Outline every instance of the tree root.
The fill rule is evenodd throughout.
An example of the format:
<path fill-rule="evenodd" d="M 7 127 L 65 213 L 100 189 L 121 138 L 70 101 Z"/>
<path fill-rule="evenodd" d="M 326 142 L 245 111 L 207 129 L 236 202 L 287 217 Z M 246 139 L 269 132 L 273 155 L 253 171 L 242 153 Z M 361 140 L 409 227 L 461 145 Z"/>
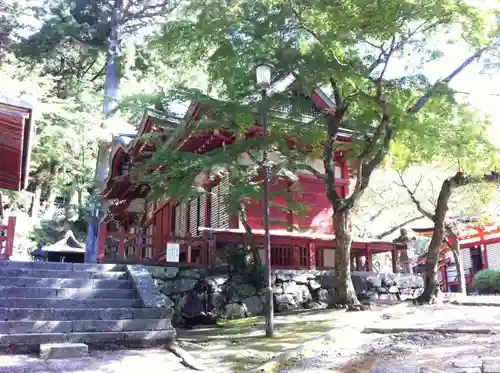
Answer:
<path fill-rule="evenodd" d="M 368 303 L 364 304 L 358 303 L 344 304 L 338 303 L 340 304 L 335 304 L 330 308 L 341 309 L 345 309 L 346 312 L 368 311 L 373 309 L 376 306 L 372 303 Z"/>

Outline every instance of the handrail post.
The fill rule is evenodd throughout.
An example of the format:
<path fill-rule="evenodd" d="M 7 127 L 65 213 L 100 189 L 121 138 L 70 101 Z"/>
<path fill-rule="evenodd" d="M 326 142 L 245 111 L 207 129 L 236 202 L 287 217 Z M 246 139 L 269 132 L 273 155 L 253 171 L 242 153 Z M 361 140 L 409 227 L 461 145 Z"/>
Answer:
<path fill-rule="evenodd" d="M 105 258 L 106 241 L 107 235 L 107 223 L 103 222 L 102 221 L 99 225 L 98 234 L 98 250 L 97 261 L 100 262 Z"/>
<path fill-rule="evenodd" d="M 4 254 L 4 258 L 7 259 L 13 254 L 14 239 L 15 235 L 16 218 L 14 217 L 9 217 L 8 219 L 7 232 L 6 245 Z"/>

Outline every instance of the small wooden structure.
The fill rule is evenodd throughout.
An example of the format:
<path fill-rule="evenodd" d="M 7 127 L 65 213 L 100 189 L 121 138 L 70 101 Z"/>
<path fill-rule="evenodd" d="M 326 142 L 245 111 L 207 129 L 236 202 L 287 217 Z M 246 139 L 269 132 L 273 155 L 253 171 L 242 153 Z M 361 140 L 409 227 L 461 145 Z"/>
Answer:
<path fill-rule="evenodd" d="M 46 257 L 48 262 L 65 262 L 82 263 L 84 262 L 85 248 L 81 243 L 77 241 L 72 231 L 67 231 L 64 237 L 60 240 L 53 244 L 43 247 L 38 250 L 44 253 Z"/>

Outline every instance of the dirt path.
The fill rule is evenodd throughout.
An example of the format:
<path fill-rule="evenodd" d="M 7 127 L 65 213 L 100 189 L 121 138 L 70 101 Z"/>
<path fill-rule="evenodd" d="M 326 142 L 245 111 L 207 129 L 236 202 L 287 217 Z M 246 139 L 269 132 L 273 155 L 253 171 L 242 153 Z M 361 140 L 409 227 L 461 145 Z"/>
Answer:
<path fill-rule="evenodd" d="M 323 373 L 335 371 L 346 373 L 369 373 L 371 368 L 421 367 L 422 372 L 438 372 L 450 368 L 454 360 L 463 359 L 470 360 L 497 357 L 500 334 L 487 335 L 443 333 L 439 334 L 427 333 L 402 333 L 400 334 L 365 334 L 357 347 L 340 349 L 332 344 L 318 346 L 310 355 L 302 358 L 279 370 L 282 373 Z M 463 327 L 489 328 L 500 332 L 500 307 L 474 306 L 461 306 L 445 304 L 440 306 L 409 307 L 403 311 L 373 325 L 379 328 L 395 328 L 399 327 L 414 328 L 420 327 L 433 329 L 437 327 L 454 329 Z"/>

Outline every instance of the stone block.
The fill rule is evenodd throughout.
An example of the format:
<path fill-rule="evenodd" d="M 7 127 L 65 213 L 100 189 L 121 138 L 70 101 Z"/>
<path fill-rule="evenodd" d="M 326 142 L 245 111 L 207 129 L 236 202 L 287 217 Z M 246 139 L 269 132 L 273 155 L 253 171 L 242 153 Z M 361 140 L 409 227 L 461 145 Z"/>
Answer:
<path fill-rule="evenodd" d="M 171 309 L 163 308 L 158 309 L 150 308 L 136 308 L 138 309 L 129 310 L 132 311 L 133 316 L 129 317 L 125 317 L 128 319 L 129 318 L 140 319 L 153 319 L 170 318 L 172 315 L 172 311 Z"/>
<path fill-rule="evenodd" d="M 40 344 L 40 358 L 45 359 L 70 358 L 84 357 L 88 355 L 88 346 L 82 343 L 62 343 L 58 344 Z"/>
<path fill-rule="evenodd" d="M 179 277 L 185 278 L 189 278 L 198 280 L 200 277 L 200 273 L 198 270 L 194 269 L 182 269 L 178 274 Z"/>
<path fill-rule="evenodd" d="M 131 308 L 140 307 L 141 303 L 139 299 L 45 299 L 45 306 L 49 308 Z"/>
<path fill-rule="evenodd" d="M 54 318 L 54 309 L 34 308 L 10 308 L 8 310 L 6 319 L 11 321 L 15 321 L 17 320 L 21 321 L 50 320 L 66 320 L 62 318 Z"/>
<path fill-rule="evenodd" d="M 311 291 L 313 291 L 317 290 L 321 288 L 321 284 L 315 280 L 311 280 L 310 282 L 309 280 L 309 289 L 310 287 Z"/>
<path fill-rule="evenodd" d="M 11 308 L 46 308 L 46 299 L 40 298 L 0 298 L 0 307 Z"/>
<path fill-rule="evenodd" d="M 483 366 L 483 373 L 500 373 L 500 361 L 496 361 L 498 362 L 485 362 Z"/>
<path fill-rule="evenodd" d="M 38 345 L 46 343 L 62 343 L 66 342 L 66 334 L 62 333 L 38 333 L 34 334 L 28 333 L 18 333 L 14 334 L 0 334 L 0 345 L 4 346 L 15 345 Z"/>
<path fill-rule="evenodd" d="M 69 289 L 65 288 L 63 289 L 54 289 L 55 295 L 57 298 L 74 299 L 136 299 L 136 291 L 132 289 Z"/>
<path fill-rule="evenodd" d="M 149 315 L 149 309 L 143 309 L 139 308 L 135 309 L 125 308 L 104 308 L 96 310 L 99 312 L 99 320 L 117 320 L 134 318 L 135 317 L 140 318 L 141 316 L 145 316 Z M 144 314 L 140 313 L 143 312 Z"/>
<path fill-rule="evenodd" d="M 128 274 L 127 272 L 120 272 L 116 271 L 118 272 L 72 272 L 75 273 L 83 273 L 82 277 L 86 276 L 92 279 L 98 279 L 119 280 L 127 280 L 129 279 Z"/>
<path fill-rule="evenodd" d="M 0 334 L 25 333 L 66 333 L 72 331 L 72 321 L 38 321 L 0 321 Z"/>
<path fill-rule="evenodd" d="M 231 319 L 238 319 L 247 317 L 247 312 L 246 307 L 244 304 L 234 303 L 230 303 L 232 304 L 227 304 L 224 308 L 223 314 L 226 318 Z"/>
<path fill-rule="evenodd" d="M 77 321 L 73 321 L 73 328 L 72 332 L 117 332 L 122 331 L 125 320 L 79 320 Z"/>
<path fill-rule="evenodd" d="M 257 296 L 253 296 L 243 299 L 242 302 L 246 308 L 248 316 L 254 316 L 262 314 L 264 307 L 263 301 L 262 301 L 261 297 Z"/>
<path fill-rule="evenodd" d="M 454 368 L 473 368 L 478 367 L 478 368 L 482 367 L 483 363 L 481 359 L 473 357 L 468 357 L 470 358 L 466 358 L 454 360 L 452 364 Z"/>
<path fill-rule="evenodd" d="M 477 367 L 472 367 L 474 368 L 449 368 L 447 371 L 446 369 L 446 373 L 481 373 L 481 368 Z"/>
<path fill-rule="evenodd" d="M 422 368 L 418 367 L 391 367 L 389 368 L 372 368 L 370 369 L 370 373 L 420 373 Z"/>
<path fill-rule="evenodd" d="M 122 324 L 121 326 L 123 331 L 144 331 L 167 330 L 172 330 L 172 325 L 169 319 L 137 319 L 133 320 L 122 320 Z"/>
<path fill-rule="evenodd" d="M 66 320 L 68 321 L 79 320 L 100 319 L 100 314 L 99 309 L 93 309 L 90 308 L 86 309 L 53 309 L 53 320 Z"/>
<path fill-rule="evenodd" d="M 74 333 L 70 333 L 66 335 L 69 342 L 74 343 L 99 344 L 104 343 L 114 343 L 125 339 L 125 334 L 122 332 L 76 332 Z"/>

